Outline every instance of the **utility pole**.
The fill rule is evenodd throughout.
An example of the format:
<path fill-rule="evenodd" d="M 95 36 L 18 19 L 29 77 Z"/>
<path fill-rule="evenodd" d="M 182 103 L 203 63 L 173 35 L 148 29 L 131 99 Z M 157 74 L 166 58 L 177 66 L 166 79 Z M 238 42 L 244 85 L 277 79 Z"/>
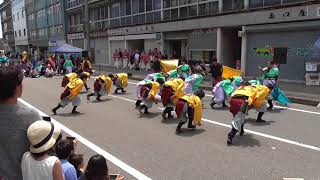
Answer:
<path fill-rule="evenodd" d="M 89 35 L 90 37 L 89 26 L 89 13 L 88 0 L 84 0 L 84 23 L 83 21 L 84 29 L 84 37 L 85 35 L 84 44 L 84 48 L 89 54 L 90 48 L 90 39 Z"/>

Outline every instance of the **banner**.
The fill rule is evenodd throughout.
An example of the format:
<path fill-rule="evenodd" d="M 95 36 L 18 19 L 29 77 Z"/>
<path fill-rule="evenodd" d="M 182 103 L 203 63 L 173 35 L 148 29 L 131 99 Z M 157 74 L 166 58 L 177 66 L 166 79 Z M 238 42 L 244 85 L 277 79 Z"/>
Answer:
<path fill-rule="evenodd" d="M 160 62 L 161 68 L 163 73 L 165 74 L 170 71 L 176 69 L 178 66 L 179 60 L 177 59 L 171 59 L 169 60 L 160 60 Z"/>
<path fill-rule="evenodd" d="M 222 76 L 224 79 L 228 79 L 233 77 L 235 76 L 239 76 L 241 75 L 241 71 L 227 66 L 223 66 L 223 71 Z"/>

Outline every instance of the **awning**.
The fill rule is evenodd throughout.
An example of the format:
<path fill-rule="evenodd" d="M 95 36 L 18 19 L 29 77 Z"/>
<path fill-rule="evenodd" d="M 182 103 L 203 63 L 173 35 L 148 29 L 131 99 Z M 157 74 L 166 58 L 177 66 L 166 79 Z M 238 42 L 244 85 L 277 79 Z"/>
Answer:
<path fill-rule="evenodd" d="M 61 44 L 54 47 L 52 47 L 47 51 L 54 53 L 80 53 L 85 50 L 82 49 L 77 47 L 75 47 L 69 44 Z"/>

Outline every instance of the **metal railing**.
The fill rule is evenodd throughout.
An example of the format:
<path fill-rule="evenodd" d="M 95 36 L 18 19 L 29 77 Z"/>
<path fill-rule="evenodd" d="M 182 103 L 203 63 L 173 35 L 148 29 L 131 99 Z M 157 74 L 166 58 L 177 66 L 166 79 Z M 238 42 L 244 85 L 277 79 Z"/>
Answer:
<path fill-rule="evenodd" d="M 66 9 L 67 9 L 79 6 L 83 4 L 83 0 L 68 0 L 70 1 L 66 1 Z"/>
<path fill-rule="evenodd" d="M 80 32 L 84 31 L 84 27 L 83 24 L 77 24 L 79 25 L 75 25 L 69 26 L 68 31 L 71 33 L 76 32 Z"/>

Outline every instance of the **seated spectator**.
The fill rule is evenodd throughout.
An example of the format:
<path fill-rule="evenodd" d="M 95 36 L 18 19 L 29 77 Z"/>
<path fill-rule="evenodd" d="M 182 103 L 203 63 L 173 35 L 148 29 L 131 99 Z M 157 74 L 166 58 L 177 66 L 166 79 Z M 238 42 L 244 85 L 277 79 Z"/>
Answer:
<path fill-rule="evenodd" d="M 70 156 L 69 161 L 75 168 L 76 170 L 78 180 L 80 177 L 81 176 L 83 175 L 84 169 L 83 171 L 84 165 L 84 161 L 83 154 L 74 154 Z"/>
<path fill-rule="evenodd" d="M 27 138 L 27 130 L 30 125 L 34 122 L 41 119 L 38 113 L 33 110 L 23 106 L 18 105 L 17 99 L 21 97 L 22 91 L 22 87 L 23 73 L 20 71 L 18 66 L 10 65 L 5 67 L 3 66 L 0 67 L 0 128 L 1 126 L 0 135 L 0 174 L 1 178 L 5 179 L 14 180 L 22 180 L 21 171 L 21 161 L 23 153 L 29 150 L 30 144 Z"/>
<path fill-rule="evenodd" d="M 69 162 L 68 163 L 69 156 L 70 158 L 71 153 L 74 149 L 74 145 L 73 144 L 70 140 L 66 139 L 59 141 L 56 147 L 56 152 L 57 156 L 60 160 L 62 165 L 62 168 L 65 180 L 78 180 L 75 167 Z"/>
<path fill-rule="evenodd" d="M 48 154 L 49 150 L 53 147 L 61 132 L 61 129 L 57 127 L 52 123 L 47 121 L 40 120 L 35 122 L 28 128 L 27 135 L 30 142 L 31 143 L 30 150 L 24 153 L 22 158 L 21 167 L 22 172 L 23 180 L 64 180 L 63 176 L 61 163 L 59 159 L 55 156 L 51 156 Z"/>
<path fill-rule="evenodd" d="M 94 155 L 89 159 L 87 167 L 84 173 L 80 178 L 80 180 L 108 180 L 110 179 L 109 176 L 107 162 L 105 158 L 101 155 Z M 119 176 L 115 179 L 118 180 L 123 180 L 124 178 L 123 176 Z"/>
<path fill-rule="evenodd" d="M 50 78 L 53 77 L 54 73 L 54 71 L 50 64 L 48 64 L 46 69 L 45 72 L 45 76 Z"/>

